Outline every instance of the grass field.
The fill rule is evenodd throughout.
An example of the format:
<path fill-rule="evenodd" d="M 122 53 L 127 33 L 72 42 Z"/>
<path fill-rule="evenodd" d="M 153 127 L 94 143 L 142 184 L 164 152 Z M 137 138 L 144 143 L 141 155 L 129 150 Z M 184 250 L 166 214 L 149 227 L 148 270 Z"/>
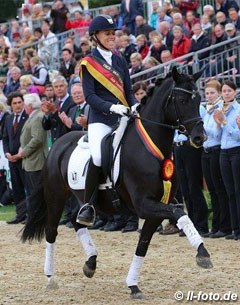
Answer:
<path fill-rule="evenodd" d="M 15 213 L 15 206 L 13 205 L 6 205 L 8 206 L 0 207 L 0 221 L 7 221 L 12 219 L 13 217 L 14 219 Z"/>

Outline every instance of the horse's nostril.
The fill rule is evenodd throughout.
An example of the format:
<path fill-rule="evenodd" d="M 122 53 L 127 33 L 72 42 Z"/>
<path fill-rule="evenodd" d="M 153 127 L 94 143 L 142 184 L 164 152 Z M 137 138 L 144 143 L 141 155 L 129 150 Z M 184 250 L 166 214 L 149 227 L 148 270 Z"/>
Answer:
<path fill-rule="evenodd" d="M 193 146 L 197 148 L 203 147 L 202 146 L 205 139 L 204 136 L 198 136 L 194 137 L 191 141 Z"/>

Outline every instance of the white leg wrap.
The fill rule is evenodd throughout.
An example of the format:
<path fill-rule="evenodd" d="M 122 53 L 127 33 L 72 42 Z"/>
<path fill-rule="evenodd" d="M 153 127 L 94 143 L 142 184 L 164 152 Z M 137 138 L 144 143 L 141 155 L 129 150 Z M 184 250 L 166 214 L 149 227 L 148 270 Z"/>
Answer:
<path fill-rule="evenodd" d="M 128 287 L 138 285 L 138 282 L 141 269 L 144 261 L 144 257 L 142 257 L 134 255 L 129 271 L 126 279 L 126 283 Z"/>
<path fill-rule="evenodd" d="M 189 241 L 192 246 L 193 247 L 197 250 L 200 244 L 204 242 L 190 219 L 186 214 L 178 219 L 177 225 L 180 230 L 182 229 Z"/>
<path fill-rule="evenodd" d="M 49 276 L 53 276 L 54 274 L 54 257 L 55 243 L 50 243 L 46 242 L 45 259 L 44 271 L 45 275 Z"/>
<path fill-rule="evenodd" d="M 88 259 L 92 256 L 97 255 L 97 250 L 95 245 L 91 237 L 87 228 L 82 228 L 78 230 L 76 234 L 77 235 L 77 239 L 80 241 Z"/>

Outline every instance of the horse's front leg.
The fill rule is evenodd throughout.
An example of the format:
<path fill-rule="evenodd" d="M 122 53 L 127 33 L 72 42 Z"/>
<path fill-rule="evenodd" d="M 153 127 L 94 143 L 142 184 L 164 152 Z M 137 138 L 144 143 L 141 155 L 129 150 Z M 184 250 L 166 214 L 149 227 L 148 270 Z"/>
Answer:
<path fill-rule="evenodd" d="M 85 226 L 84 228 L 79 228 L 76 233 L 77 237 L 77 238 L 81 243 L 88 260 L 85 263 L 83 267 L 83 272 L 86 277 L 91 278 L 92 278 L 96 270 L 97 260 L 96 262 L 97 256 L 97 250 L 95 245 L 91 237 L 87 228 Z M 82 226 L 76 223 L 79 227 L 81 227 Z"/>
<path fill-rule="evenodd" d="M 131 289 L 131 294 L 130 294 L 133 299 L 144 299 L 144 296 L 138 286 L 138 283 L 141 269 L 143 265 L 145 255 L 146 255 L 148 248 L 154 232 L 155 232 L 158 226 L 161 222 L 161 220 L 155 220 L 151 221 L 147 220 L 144 223 L 141 231 L 139 240 L 136 251 L 134 256 L 127 276 L 126 281 L 127 286 Z"/>
<path fill-rule="evenodd" d="M 178 229 L 182 229 L 191 245 L 197 250 L 196 262 L 200 267 L 205 268 L 212 268 L 213 266 L 208 252 L 203 243 L 203 240 L 190 219 L 183 210 L 173 205 L 169 204 L 167 205 L 149 198 L 146 198 L 147 203 L 144 208 L 139 215 L 140 218 L 151 219 L 175 219 L 177 222 Z"/>

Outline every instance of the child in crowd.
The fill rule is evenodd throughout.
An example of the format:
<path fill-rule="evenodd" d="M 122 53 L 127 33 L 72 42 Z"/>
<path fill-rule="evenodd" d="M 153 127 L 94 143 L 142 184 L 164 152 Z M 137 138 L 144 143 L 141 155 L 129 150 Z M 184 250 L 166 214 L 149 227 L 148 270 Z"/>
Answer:
<path fill-rule="evenodd" d="M 140 102 L 141 104 L 141 100 L 142 100 L 145 95 L 146 97 L 147 91 L 147 86 L 145 82 L 143 81 L 139 81 L 134 84 L 132 90 L 133 88 L 133 93 L 135 97 L 139 104 Z"/>

